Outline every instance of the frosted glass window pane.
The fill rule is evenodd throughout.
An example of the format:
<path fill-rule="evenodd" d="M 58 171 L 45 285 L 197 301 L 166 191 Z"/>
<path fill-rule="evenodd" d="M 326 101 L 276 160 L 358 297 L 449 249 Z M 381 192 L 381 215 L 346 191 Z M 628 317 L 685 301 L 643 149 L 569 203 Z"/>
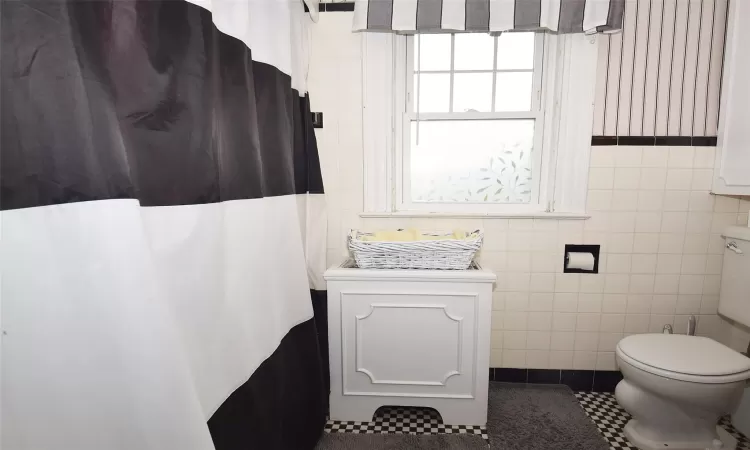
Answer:
<path fill-rule="evenodd" d="M 501 34 L 498 38 L 497 61 L 497 70 L 520 69 L 533 69 L 534 61 L 534 33 L 522 32 L 507 32 Z"/>
<path fill-rule="evenodd" d="M 419 96 L 419 112 L 449 112 L 450 82 L 450 74 L 419 74 L 414 77 L 415 82 L 414 93 Z M 419 81 L 418 91 L 417 89 L 417 81 Z"/>
<path fill-rule="evenodd" d="M 498 72 L 496 78 L 495 111 L 529 111 L 531 108 L 532 94 L 533 74 L 530 72 Z"/>
<path fill-rule="evenodd" d="M 451 34 L 437 34 L 435 35 L 419 35 L 415 37 L 414 48 L 414 71 L 437 70 L 450 70 L 451 44 Z"/>
<path fill-rule="evenodd" d="M 472 111 L 487 112 L 491 111 L 492 83 L 492 73 L 457 73 L 454 75 L 453 108 L 453 112 L 463 112 Z"/>
<path fill-rule="evenodd" d="M 454 70 L 493 70 L 494 38 L 487 34 L 473 33 L 475 34 L 455 34 L 455 52 Z"/>
<path fill-rule="evenodd" d="M 419 121 L 419 146 L 416 142 L 417 122 L 412 122 L 411 131 L 410 186 L 412 202 L 481 203 L 529 203 L 532 199 L 532 153 L 534 133 L 534 121 L 529 119 L 507 120 Z"/>

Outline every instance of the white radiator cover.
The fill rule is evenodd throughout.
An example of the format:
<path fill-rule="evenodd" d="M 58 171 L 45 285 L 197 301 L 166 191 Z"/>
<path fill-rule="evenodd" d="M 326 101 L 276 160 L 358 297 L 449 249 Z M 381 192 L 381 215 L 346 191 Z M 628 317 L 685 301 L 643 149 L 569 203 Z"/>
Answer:
<path fill-rule="evenodd" d="M 377 407 L 388 405 L 433 407 L 440 412 L 444 422 L 451 425 L 486 425 L 492 293 L 495 274 L 478 268 L 463 271 L 429 270 L 392 270 L 351 268 L 345 263 L 331 268 L 325 273 L 328 291 L 328 321 L 331 382 L 330 415 L 333 420 L 356 421 L 370 421 Z"/>

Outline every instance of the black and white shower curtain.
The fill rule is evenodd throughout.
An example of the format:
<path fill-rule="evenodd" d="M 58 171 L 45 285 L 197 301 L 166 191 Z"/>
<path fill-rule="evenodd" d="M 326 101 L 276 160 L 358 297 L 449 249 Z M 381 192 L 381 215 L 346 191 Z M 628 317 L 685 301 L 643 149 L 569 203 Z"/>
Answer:
<path fill-rule="evenodd" d="M 300 0 L 22 0 L 2 2 L 0 181 L 0 292 L 1 448 L 11 450 L 135 450 L 312 449 L 325 421 L 323 378 L 309 289 L 319 288 L 325 255 L 325 221 L 320 170 L 305 85 L 308 17 Z"/>

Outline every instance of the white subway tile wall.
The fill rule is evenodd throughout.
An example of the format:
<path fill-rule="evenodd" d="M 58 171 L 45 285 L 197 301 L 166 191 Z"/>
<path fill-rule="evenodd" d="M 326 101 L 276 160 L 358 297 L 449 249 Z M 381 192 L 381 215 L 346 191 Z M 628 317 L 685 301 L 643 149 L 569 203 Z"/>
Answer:
<path fill-rule="evenodd" d="M 713 168 L 714 147 L 661 147 L 605 146 L 592 148 L 589 176 L 588 209 L 592 217 L 587 220 L 510 219 L 361 218 L 363 191 L 361 59 L 361 33 L 351 33 L 351 13 L 323 13 L 312 31 L 312 56 L 308 81 L 313 111 L 324 111 L 324 128 L 316 130 L 328 203 L 328 264 L 338 263 L 347 255 L 345 238 L 348 230 L 411 227 L 430 229 L 484 228 L 486 239 L 480 258 L 482 265 L 496 272 L 498 277 L 493 298 L 491 367 L 615 370 L 614 349 L 617 340 L 630 333 L 659 332 L 665 324 L 673 325 L 677 333 L 685 331 L 689 314 L 698 315 L 698 332 L 744 350 L 750 337 L 746 330 L 731 326 L 717 315 L 717 309 L 724 242 L 719 233 L 729 224 L 747 224 L 750 200 L 710 195 L 710 183 L 697 181 Z M 600 274 L 562 274 L 564 244 L 601 244 Z"/>

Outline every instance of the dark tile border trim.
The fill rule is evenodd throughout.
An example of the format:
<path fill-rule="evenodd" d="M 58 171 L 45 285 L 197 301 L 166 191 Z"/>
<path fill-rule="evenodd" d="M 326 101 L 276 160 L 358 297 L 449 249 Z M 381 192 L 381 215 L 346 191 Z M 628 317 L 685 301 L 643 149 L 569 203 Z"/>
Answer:
<path fill-rule="evenodd" d="M 618 145 L 629 146 L 642 146 L 655 145 L 655 137 L 635 136 L 619 136 L 617 140 Z"/>
<path fill-rule="evenodd" d="M 614 145 L 627 146 L 717 146 L 717 136 L 620 136 L 592 136 L 591 145 L 598 146 Z"/>
<path fill-rule="evenodd" d="M 354 11 L 354 2 L 338 2 L 334 3 L 319 3 L 319 12 L 350 12 Z M 305 12 L 310 12 L 306 4 L 304 7 Z"/>
<path fill-rule="evenodd" d="M 489 381 L 535 384 L 561 384 L 569 386 L 573 391 L 598 392 L 614 392 L 616 386 L 622 378 L 621 372 L 616 371 L 572 370 L 531 369 L 497 368 L 489 368 Z"/>
<path fill-rule="evenodd" d="M 527 383 L 527 369 L 501 368 L 495 368 L 492 381 L 513 382 L 522 383 Z"/>
<path fill-rule="evenodd" d="M 355 3 L 353 2 L 337 2 L 335 3 L 319 3 L 321 13 L 322 12 L 350 12 L 354 11 L 354 7 Z"/>
<path fill-rule="evenodd" d="M 692 146 L 717 146 L 717 136 L 707 136 L 703 137 L 697 136 L 692 137 Z"/>
<path fill-rule="evenodd" d="M 591 145 L 598 146 L 613 145 L 617 145 L 617 136 L 592 136 Z"/>
<path fill-rule="evenodd" d="M 664 136 L 660 137 L 654 137 L 654 146 L 689 146 L 693 145 L 693 138 L 688 136 L 672 136 L 670 137 Z"/>

